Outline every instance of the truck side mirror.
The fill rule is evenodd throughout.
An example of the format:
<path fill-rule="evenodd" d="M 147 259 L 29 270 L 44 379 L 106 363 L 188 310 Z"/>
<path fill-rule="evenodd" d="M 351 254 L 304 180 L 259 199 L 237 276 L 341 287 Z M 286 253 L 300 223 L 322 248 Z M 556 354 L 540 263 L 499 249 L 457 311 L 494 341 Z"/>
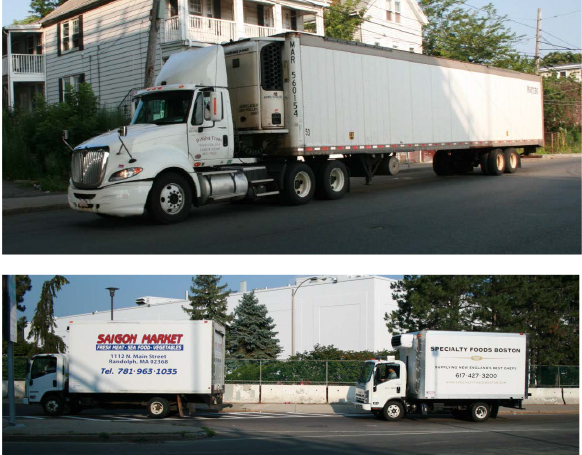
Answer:
<path fill-rule="evenodd" d="M 127 126 L 123 126 L 119 128 L 118 133 L 121 137 L 123 137 L 127 136 Z"/>
<path fill-rule="evenodd" d="M 69 131 L 67 130 L 63 130 L 62 135 L 63 140 L 68 141 L 69 139 Z"/>
<path fill-rule="evenodd" d="M 222 120 L 223 115 L 222 114 L 222 98 L 220 93 L 214 92 L 210 92 L 210 116 L 207 120 L 213 121 L 217 121 Z"/>

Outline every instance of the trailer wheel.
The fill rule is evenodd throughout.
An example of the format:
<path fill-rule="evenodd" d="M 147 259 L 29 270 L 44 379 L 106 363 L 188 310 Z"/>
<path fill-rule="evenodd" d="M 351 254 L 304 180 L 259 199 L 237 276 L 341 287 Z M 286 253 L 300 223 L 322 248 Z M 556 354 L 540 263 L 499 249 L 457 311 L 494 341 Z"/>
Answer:
<path fill-rule="evenodd" d="M 313 197 L 315 189 L 315 180 L 313 171 L 307 164 L 300 162 L 294 162 L 288 166 L 284 178 L 284 186 L 281 195 L 284 201 L 291 205 L 300 205 L 309 203 Z"/>
<path fill-rule="evenodd" d="M 403 406 L 400 402 L 396 401 L 390 401 L 384 406 L 383 411 L 383 415 L 386 421 L 394 421 L 402 419 L 404 415 L 404 410 Z"/>
<path fill-rule="evenodd" d="M 489 175 L 488 164 L 489 152 L 483 152 L 480 154 L 479 161 L 480 165 L 482 173 L 482 174 L 487 175 Z"/>
<path fill-rule="evenodd" d="M 63 414 L 64 410 L 64 401 L 60 396 L 56 395 L 50 395 L 43 398 L 42 403 L 43 412 L 49 416 L 59 416 Z"/>
<path fill-rule="evenodd" d="M 436 174 L 440 176 L 448 176 L 454 174 L 454 169 L 452 156 L 445 150 L 438 150 L 434 156 L 433 161 L 433 169 Z"/>
<path fill-rule="evenodd" d="M 504 173 L 515 173 L 519 165 L 519 157 L 515 148 L 508 148 L 503 151 L 505 162 L 505 166 Z"/>
<path fill-rule="evenodd" d="M 505 160 L 503 151 L 500 149 L 494 149 L 489 152 L 487 160 L 487 166 L 488 174 L 497 176 L 502 175 L 505 169 Z"/>
<path fill-rule="evenodd" d="M 147 404 L 147 409 L 149 417 L 157 419 L 161 419 L 166 418 L 170 411 L 170 404 L 166 399 L 158 397 L 153 397 Z"/>
<path fill-rule="evenodd" d="M 155 220 L 163 224 L 170 224 L 183 221 L 188 217 L 192 203 L 192 195 L 190 186 L 184 177 L 177 173 L 164 173 L 156 178 L 149 195 L 148 202 L 148 210 Z"/>
<path fill-rule="evenodd" d="M 399 172 L 400 164 L 399 159 L 395 156 L 390 156 L 387 161 L 387 163 L 386 170 L 389 175 L 397 175 Z"/>
<path fill-rule="evenodd" d="M 348 174 L 346 166 L 343 162 L 336 160 L 328 160 L 319 169 L 317 175 L 317 182 L 315 194 L 317 198 L 332 200 L 341 199 L 346 194 L 348 187 Z"/>
<path fill-rule="evenodd" d="M 491 414 L 491 410 L 490 405 L 484 402 L 476 402 L 471 405 L 470 410 L 470 416 L 473 421 L 478 422 L 483 422 L 489 419 Z"/>

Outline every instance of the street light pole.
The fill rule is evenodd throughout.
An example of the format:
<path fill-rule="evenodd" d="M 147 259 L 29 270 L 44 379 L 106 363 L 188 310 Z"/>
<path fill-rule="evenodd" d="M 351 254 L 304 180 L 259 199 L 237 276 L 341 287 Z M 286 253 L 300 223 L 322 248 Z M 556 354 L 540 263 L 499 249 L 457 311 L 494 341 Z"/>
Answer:
<path fill-rule="evenodd" d="M 117 291 L 119 288 L 112 287 L 108 287 L 107 290 L 109 290 L 111 299 L 111 320 L 112 322 L 114 318 L 113 315 L 113 307 L 114 309 L 113 300 L 116 289 Z"/>
<path fill-rule="evenodd" d="M 302 281 L 296 288 L 292 290 L 292 309 L 291 307 L 292 312 L 291 316 L 292 344 L 292 356 L 296 355 L 295 354 L 295 327 L 294 329 L 295 323 L 294 324 L 295 317 L 294 315 L 295 311 L 295 295 L 299 289 L 304 283 L 309 282 L 314 282 L 319 280 L 324 281 L 328 279 L 331 279 L 333 283 L 337 283 L 337 278 L 333 277 L 321 277 L 313 276 L 315 277 L 310 277 Z"/>

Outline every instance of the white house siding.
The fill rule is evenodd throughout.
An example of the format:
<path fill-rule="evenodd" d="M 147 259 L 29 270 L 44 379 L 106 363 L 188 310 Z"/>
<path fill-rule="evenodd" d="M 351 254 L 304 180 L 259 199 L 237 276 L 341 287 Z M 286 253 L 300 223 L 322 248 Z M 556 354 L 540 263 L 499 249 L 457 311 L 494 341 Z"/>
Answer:
<path fill-rule="evenodd" d="M 64 53 L 58 57 L 57 38 L 57 23 L 44 28 L 46 61 L 47 99 L 49 103 L 59 102 L 59 78 L 70 75 L 84 73 L 86 82 L 90 83 L 102 106 L 116 108 L 130 89 L 143 86 L 146 56 L 150 21 L 149 16 L 151 5 L 151 0 L 118 0 L 83 13 L 83 50 Z M 156 56 L 156 74 L 159 70 L 161 59 L 159 49 Z"/>
<path fill-rule="evenodd" d="M 422 25 L 409 2 L 414 0 L 401 0 L 401 10 L 400 23 L 396 23 L 394 11 L 392 14 L 392 21 L 387 21 L 387 0 L 364 0 L 360 5 L 367 8 L 365 16 L 367 20 L 361 25 L 359 35 L 357 31 L 355 38 L 366 44 L 377 45 L 384 47 L 393 48 L 406 51 L 412 51 L 418 53 L 422 53 Z M 392 9 L 394 9 L 394 0 L 392 0 Z"/>

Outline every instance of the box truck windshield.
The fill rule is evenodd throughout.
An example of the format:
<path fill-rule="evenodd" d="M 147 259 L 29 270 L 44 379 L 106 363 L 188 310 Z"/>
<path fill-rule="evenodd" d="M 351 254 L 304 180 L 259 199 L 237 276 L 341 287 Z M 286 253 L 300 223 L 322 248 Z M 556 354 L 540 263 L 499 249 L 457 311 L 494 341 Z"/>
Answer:
<path fill-rule="evenodd" d="M 365 384 L 369 382 L 372 376 L 374 369 L 374 363 L 370 362 L 365 362 L 361 369 L 360 374 L 358 379 L 358 383 L 363 384 Z"/>
<path fill-rule="evenodd" d="M 165 124 L 170 124 L 187 123 L 193 91 L 189 90 L 183 91 L 172 91 L 143 95 L 140 99 L 133 119 L 131 124 L 149 124 L 153 123 L 158 125 Z"/>

